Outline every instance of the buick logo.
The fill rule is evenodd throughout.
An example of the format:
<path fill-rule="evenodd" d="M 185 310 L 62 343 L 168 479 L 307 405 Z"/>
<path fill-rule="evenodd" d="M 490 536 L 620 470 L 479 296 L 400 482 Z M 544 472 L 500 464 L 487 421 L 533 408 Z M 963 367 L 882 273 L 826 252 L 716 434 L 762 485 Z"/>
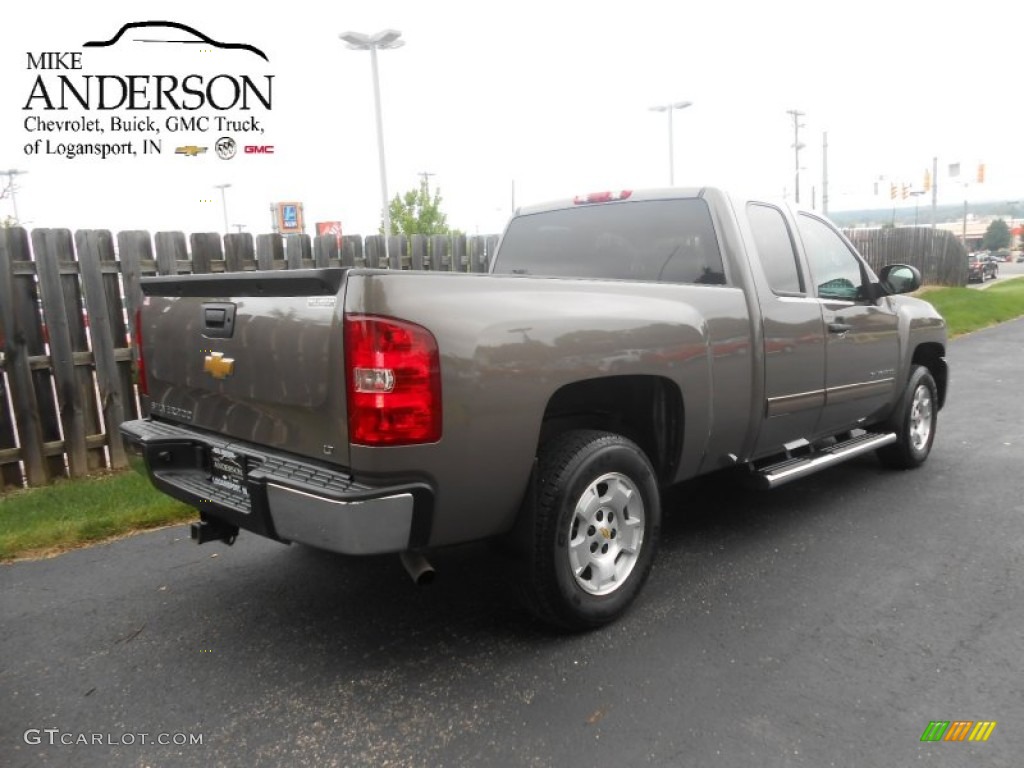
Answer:
<path fill-rule="evenodd" d="M 217 140 L 215 144 L 215 150 L 218 157 L 224 160 L 229 160 L 235 156 L 237 149 L 236 142 L 230 137 L 225 136 Z"/>

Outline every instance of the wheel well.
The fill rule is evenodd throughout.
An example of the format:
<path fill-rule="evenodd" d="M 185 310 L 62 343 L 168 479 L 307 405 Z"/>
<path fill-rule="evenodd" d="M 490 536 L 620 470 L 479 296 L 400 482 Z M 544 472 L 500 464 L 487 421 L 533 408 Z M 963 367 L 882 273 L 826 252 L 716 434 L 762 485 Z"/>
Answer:
<path fill-rule="evenodd" d="M 661 376 L 613 376 L 577 382 L 564 386 L 553 395 L 546 408 L 540 436 L 541 443 L 568 429 L 599 429 L 619 434 L 635 442 L 649 458 L 662 484 L 669 483 L 674 475 L 681 457 L 684 419 L 683 399 L 677 385 Z"/>
<path fill-rule="evenodd" d="M 914 351 L 912 359 L 912 364 L 922 365 L 928 368 L 936 384 L 938 392 L 938 405 L 941 410 L 945 402 L 948 383 L 948 369 L 944 355 L 945 350 L 941 344 L 934 342 L 920 344 Z"/>

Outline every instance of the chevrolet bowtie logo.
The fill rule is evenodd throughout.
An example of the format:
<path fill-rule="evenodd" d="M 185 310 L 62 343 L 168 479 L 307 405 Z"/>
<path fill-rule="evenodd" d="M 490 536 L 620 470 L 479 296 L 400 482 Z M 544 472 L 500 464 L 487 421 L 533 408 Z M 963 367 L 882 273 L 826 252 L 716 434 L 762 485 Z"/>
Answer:
<path fill-rule="evenodd" d="M 219 352 L 215 352 L 204 357 L 204 372 L 208 373 L 216 379 L 221 380 L 229 376 L 233 373 L 234 360 L 231 358 L 225 358 L 223 353 Z"/>
<path fill-rule="evenodd" d="M 201 147 L 193 145 L 189 145 L 175 148 L 175 154 L 182 154 L 190 157 L 194 157 L 200 154 L 207 152 L 208 147 Z"/>

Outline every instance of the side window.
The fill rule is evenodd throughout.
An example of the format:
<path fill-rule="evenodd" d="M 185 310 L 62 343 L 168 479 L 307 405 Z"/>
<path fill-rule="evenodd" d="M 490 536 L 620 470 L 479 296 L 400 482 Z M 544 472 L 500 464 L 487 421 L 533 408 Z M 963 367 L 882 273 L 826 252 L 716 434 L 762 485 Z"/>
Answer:
<path fill-rule="evenodd" d="M 859 261 L 838 234 L 822 221 L 806 214 L 798 214 L 797 219 L 799 232 L 804 245 L 816 290 L 816 294 L 819 298 L 855 301 L 861 298 L 864 276 Z"/>
<path fill-rule="evenodd" d="M 757 251 L 769 284 L 773 291 L 778 294 L 799 294 L 805 290 L 798 267 L 796 254 L 789 228 L 781 211 L 768 205 L 751 203 L 746 207 Z"/>

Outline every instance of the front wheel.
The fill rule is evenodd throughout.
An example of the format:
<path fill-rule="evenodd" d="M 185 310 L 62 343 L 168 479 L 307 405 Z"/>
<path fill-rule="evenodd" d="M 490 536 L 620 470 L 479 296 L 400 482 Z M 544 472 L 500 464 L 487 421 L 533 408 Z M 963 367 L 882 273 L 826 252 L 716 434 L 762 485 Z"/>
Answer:
<path fill-rule="evenodd" d="M 897 433 L 897 442 L 878 450 L 877 454 L 884 465 L 900 469 L 909 469 L 922 465 L 927 458 L 933 445 L 937 423 L 938 400 L 936 384 L 928 369 L 923 366 L 914 366 L 889 428 Z"/>
<path fill-rule="evenodd" d="M 526 571 L 521 586 L 528 608 L 545 621 L 572 630 L 584 630 L 607 624 L 620 616 L 636 598 L 650 572 L 660 530 L 661 514 L 659 494 L 654 471 L 642 450 L 632 442 L 616 434 L 590 430 L 575 430 L 556 436 L 543 447 L 538 458 L 535 498 L 525 513 L 530 515 L 530 538 L 526 559 Z"/>

